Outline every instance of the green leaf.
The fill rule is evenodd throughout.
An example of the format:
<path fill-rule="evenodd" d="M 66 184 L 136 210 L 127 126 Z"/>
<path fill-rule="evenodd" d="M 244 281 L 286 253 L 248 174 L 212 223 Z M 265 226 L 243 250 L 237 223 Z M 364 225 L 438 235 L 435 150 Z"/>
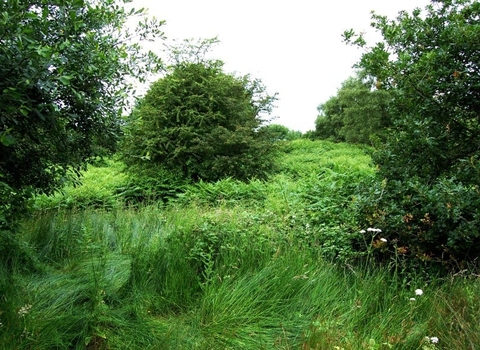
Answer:
<path fill-rule="evenodd" d="M 69 86 L 70 84 L 70 80 L 71 80 L 75 77 L 71 76 L 68 76 L 68 75 L 66 76 L 62 76 L 57 78 L 60 82 L 66 86 Z"/>
<path fill-rule="evenodd" d="M 29 112 L 31 111 L 31 109 L 25 106 L 21 106 L 19 109 L 20 113 L 24 116 L 28 116 Z"/>
<path fill-rule="evenodd" d="M 9 129 L 5 131 L 0 131 L 0 143 L 7 147 L 12 145 L 15 144 L 16 140 L 13 136 L 8 133 L 12 130 L 10 129 Z"/>

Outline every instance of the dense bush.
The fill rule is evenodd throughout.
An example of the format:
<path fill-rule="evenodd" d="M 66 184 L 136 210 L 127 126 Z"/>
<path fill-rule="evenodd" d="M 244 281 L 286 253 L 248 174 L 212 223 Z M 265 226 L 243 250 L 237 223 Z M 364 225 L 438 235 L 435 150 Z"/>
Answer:
<path fill-rule="evenodd" d="M 479 193 L 477 188 L 460 183 L 457 179 L 447 178 L 438 179 L 434 184 L 426 184 L 420 179 L 414 177 L 408 181 L 388 180 L 381 182 L 366 183 L 361 195 L 357 197 L 358 218 L 359 222 L 365 222 L 365 226 L 372 226 L 382 229 L 382 234 L 376 237 L 376 243 L 381 238 L 388 238 L 388 242 L 380 245 L 380 249 L 375 252 L 382 259 L 400 256 L 402 260 L 413 260 L 409 264 L 413 266 L 423 265 L 433 267 L 439 271 L 445 271 L 450 268 L 461 269 L 468 267 L 469 263 L 475 262 L 480 254 L 480 234 L 478 228 L 480 221 L 478 209 L 480 205 Z"/>
<path fill-rule="evenodd" d="M 411 13 L 402 12 L 394 21 L 374 14 L 372 24 L 383 36 L 383 41 L 368 49 L 364 39 L 350 31 L 345 33 L 346 39 L 367 49 L 358 65 L 374 78 L 378 87 L 395 92 L 395 101 L 389 106 L 396 122 L 385 143 L 372 157 L 378 169 L 377 180 L 372 184 L 368 183 L 361 194 L 359 220 L 383 230 L 383 236 L 397 249 L 385 249 L 381 252 L 383 257 L 395 257 L 399 252 L 419 261 L 436 261 L 456 269 L 475 261 L 480 252 L 480 234 L 478 230 L 480 205 L 478 198 L 480 179 L 480 125 L 479 120 L 480 100 L 480 52 L 477 44 L 480 40 L 480 3 L 468 0 L 442 0 L 428 5 L 424 14 L 419 8 Z"/>
<path fill-rule="evenodd" d="M 186 179 L 196 181 L 200 180 L 213 181 L 228 177 L 243 180 L 255 178 L 265 178 L 274 166 L 274 144 L 270 141 L 268 132 L 261 127 L 265 121 L 261 115 L 270 111 L 274 97 L 267 95 L 261 83 L 248 77 L 238 77 L 222 72 L 222 63 L 217 61 L 183 62 L 176 64 L 168 75 L 152 84 L 146 95 L 128 119 L 123 144 L 123 158 L 129 167 L 135 166 L 139 169 L 157 169 L 161 167 Z"/>

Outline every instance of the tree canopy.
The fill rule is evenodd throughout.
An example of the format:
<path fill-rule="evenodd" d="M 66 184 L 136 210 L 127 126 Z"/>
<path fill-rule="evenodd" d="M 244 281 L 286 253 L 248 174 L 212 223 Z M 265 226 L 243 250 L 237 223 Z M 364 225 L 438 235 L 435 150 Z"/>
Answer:
<path fill-rule="evenodd" d="M 162 168 L 177 174 L 185 179 L 210 181 L 228 177 L 244 180 L 265 177 L 273 165 L 273 144 L 270 140 L 267 131 L 260 127 L 266 122 L 266 116 L 271 111 L 275 96 L 268 95 L 265 88 L 259 80 L 252 79 L 248 76 L 239 77 L 223 72 L 223 62 L 199 58 L 187 54 L 185 58 L 175 62 L 166 76 L 153 83 L 146 95 L 135 109 L 127 122 L 123 151 L 125 161 L 131 169 Z M 192 47 L 189 43 L 186 50 L 190 51 Z"/>
<path fill-rule="evenodd" d="M 277 124 L 269 124 L 264 127 L 266 132 L 270 133 L 270 139 L 273 141 L 289 141 L 301 138 L 302 136 L 302 132 L 300 131 L 292 130 L 287 127 L 283 125 Z"/>
<path fill-rule="evenodd" d="M 393 97 L 391 91 L 373 89 L 370 81 L 362 79 L 360 76 L 350 78 L 343 82 L 341 87 L 338 91 L 336 96 L 331 97 L 328 101 L 318 106 L 319 114 L 315 122 L 315 130 L 314 137 L 322 139 L 329 139 L 339 142 L 360 143 L 367 144 L 371 143 L 373 139 L 380 137 L 387 127 L 391 126 L 391 118 L 389 112 L 388 105 L 391 101 Z"/>
<path fill-rule="evenodd" d="M 143 11 L 127 11 L 124 6 L 128 0 L 26 0 L 22 1 L 6 0 L 0 3 L 0 199 L 0 221 L 4 223 L 15 207 L 29 197 L 29 193 L 40 192 L 49 193 L 59 188 L 70 170 L 76 170 L 87 161 L 114 149 L 120 131 L 119 122 L 129 85 L 127 81 L 128 76 L 141 77 L 149 70 L 155 69 L 161 63 L 154 54 L 142 51 L 140 45 L 134 41 L 162 36 L 160 29 L 162 22 L 154 21 L 143 21 L 132 34 L 124 30 L 128 17 L 143 15 Z"/>
<path fill-rule="evenodd" d="M 349 42 L 362 47 L 366 50 L 357 66 L 374 78 L 377 86 L 382 89 L 395 91 L 395 100 L 391 106 L 394 117 L 395 126 L 385 144 L 374 154 L 374 161 L 379 169 L 377 183 L 364 192 L 364 204 L 362 212 L 372 225 L 378 225 L 387 228 L 386 234 L 411 256 L 416 256 L 426 261 L 441 261 L 459 265 L 463 261 L 470 261 L 480 254 L 479 214 L 480 210 L 479 188 L 480 180 L 480 53 L 477 46 L 480 41 L 480 2 L 467 0 L 437 0 L 428 5 L 423 13 L 419 8 L 410 13 L 403 12 L 394 20 L 374 14 L 372 25 L 383 35 L 383 40 L 369 47 L 362 36 L 350 31 L 345 32 L 345 39 Z"/>

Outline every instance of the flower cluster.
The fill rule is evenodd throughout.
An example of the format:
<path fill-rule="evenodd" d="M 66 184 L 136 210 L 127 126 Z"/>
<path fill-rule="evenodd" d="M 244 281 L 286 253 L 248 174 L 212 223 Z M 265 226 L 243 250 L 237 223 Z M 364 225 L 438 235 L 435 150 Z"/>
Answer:
<path fill-rule="evenodd" d="M 379 233 L 383 231 L 381 229 L 373 228 L 367 228 L 367 230 L 361 230 L 360 233 L 364 234 L 364 233 L 368 232 Z"/>
<path fill-rule="evenodd" d="M 439 341 L 439 338 L 437 337 L 433 337 L 425 336 L 423 340 L 422 350 L 433 350 L 437 349 L 436 345 Z"/>
<path fill-rule="evenodd" d="M 27 304 L 23 306 L 22 306 L 18 312 L 18 315 L 21 316 L 25 316 L 29 312 L 32 307 L 32 305 Z"/>

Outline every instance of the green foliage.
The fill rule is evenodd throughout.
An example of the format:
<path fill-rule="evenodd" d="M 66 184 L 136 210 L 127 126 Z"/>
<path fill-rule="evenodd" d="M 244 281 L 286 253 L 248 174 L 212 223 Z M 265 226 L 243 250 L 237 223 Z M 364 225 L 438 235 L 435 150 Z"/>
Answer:
<path fill-rule="evenodd" d="M 270 137 L 272 141 L 290 141 L 301 138 L 303 134 L 299 131 L 290 130 L 288 127 L 278 124 L 270 124 L 265 126 L 265 129 L 266 127 L 268 133 L 270 133 Z"/>
<path fill-rule="evenodd" d="M 159 201 L 166 202 L 175 198 L 184 191 L 188 183 L 182 176 L 163 167 L 159 166 L 157 168 L 139 165 L 130 167 L 127 174 L 123 173 L 127 179 L 113 190 L 113 195 L 125 204 L 134 206 L 143 203 L 153 203 Z"/>
<path fill-rule="evenodd" d="M 357 230 L 353 208 L 356 189 L 359 182 L 372 176 L 374 170 L 369 166 L 370 158 L 365 151 L 357 146 L 346 144 L 338 144 L 326 141 L 315 141 L 300 139 L 287 143 L 283 150 L 287 153 L 279 160 L 281 173 L 267 183 L 268 195 L 265 206 L 282 217 L 276 229 L 297 244 L 303 244 L 306 249 L 317 252 L 325 258 L 330 259 L 340 258 L 346 260 L 355 259 L 359 253 L 353 249 L 351 233 Z"/>
<path fill-rule="evenodd" d="M 259 180 L 253 180 L 247 183 L 229 178 L 225 178 L 214 183 L 210 183 L 201 181 L 186 188 L 184 193 L 178 195 L 176 202 L 185 204 L 193 202 L 204 205 L 225 205 L 229 206 L 241 204 L 246 207 L 248 204 L 259 205 L 266 197 L 266 187 L 265 183 Z"/>
<path fill-rule="evenodd" d="M 459 183 L 456 179 L 440 178 L 432 184 L 428 185 L 418 178 L 413 178 L 408 181 L 388 180 L 382 182 L 374 181 L 366 183 L 357 199 L 358 220 L 366 225 L 382 228 L 382 236 L 389 238 L 389 243 L 380 250 L 376 252 L 382 260 L 395 256 L 400 252 L 400 258 L 411 268 L 417 269 L 421 266 L 429 266 L 443 272 L 449 269 L 463 269 L 469 267 L 469 263 L 475 263 L 480 252 L 478 247 L 479 233 L 476 224 L 479 220 L 478 211 L 479 201 L 477 188 Z"/>
<path fill-rule="evenodd" d="M 68 348 L 91 349 L 143 348 L 147 349 L 170 348 L 196 349 L 225 348 L 253 349 L 262 348 L 331 348 L 372 349 L 385 347 L 416 348 L 425 342 L 425 337 L 439 337 L 439 348 L 468 348 L 479 341 L 480 328 L 476 318 L 480 305 L 477 296 L 480 291 L 478 279 L 459 276 L 448 280 L 429 284 L 414 278 L 408 284 L 395 280 L 387 269 L 346 265 L 337 259 L 336 264 L 328 263 L 296 241 L 284 239 L 284 234 L 263 227 L 282 218 L 257 211 L 253 214 L 240 206 L 233 209 L 189 207 L 182 206 L 160 211 L 153 207 L 104 212 L 97 210 L 78 212 L 41 213 L 26 223 L 21 236 L 39 252 L 39 259 L 47 267 L 44 272 L 21 278 L 17 275 L 19 293 L 11 304 L 11 309 L 2 309 L 0 336 L 1 344 L 7 348 L 36 349 Z M 424 295 L 415 295 L 416 288 L 422 289 Z"/>
<path fill-rule="evenodd" d="M 265 121 L 261 114 L 270 112 L 275 97 L 268 95 L 260 81 L 246 77 L 237 77 L 223 72 L 221 61 L 198 61 L 192 58 L 175 64 L 166 76 L 152 84 L 146 95 L 128 119 L 123 144 L 123 158 L 128 166 L 138 166 L 143 169 L 162 167 L 188 180 L 214 181 L 227 177 L 243 180 L 266 177 L 274 165 L 274 144 L 270 141 L 266 131 L 260 128 Z"/>
<path fill-rule="evenodd" d="M 425 280 L 412 273 L 406 276 L 391 273 L 391 263 L 384 268 L 364 260 L 357 264 L 351 242 L 359 239 L 352 206 L 358 199 L 353 197 L 356 183 L 362 179 L 371 179 L 373 171 L 364 150 L 354 145 L 301 139 L 286 143 L 278 158 L 282 170 L 267 182 L 253 181 L 247 184 L 233 179 L 226 179 L 212 183 L 200 182 L 186 186 L 186 192 L 179 200 L 145 206 L 61 210 L 40 210 L 24 220 L 15 240 L 33 261 L 27 263 L 19 253 L 11 261 L 11 273 L 0 275 L 0 343 L 5 349 L 215 349 L 342 348 L 346 349 L 421 348 L 469 349 L 479 342 L 480 282 L 467 272 L 444 279 Z M 101 187 L 111 181 L 113 188 L 125 180 L 119 173 L 122 164 L 107 161 L 85 171 L 83 185 L 102 196 L 100 188 L 95 189 L 95 181 Z M 368 242 L 378 240 L 379 234 L 369 231 Z M 423 295 L 415 295 L 416 288 L 423 289 Z M 393 250 L 393 241 L 383 247 Z M 432 337 L 439 337 L 437 345 L 431 342 Z"/>
<path fill-rule="evenodd" d="M 38 192 L 51 193 L 63 185 L 72 168 L 76 171 L 87 161 L 114 150 L 120 131 L 119 122 L 128 89 L 127 76 L 143 77 L 145 72 L 156 68 L 159 62 L 153 53 L 143 53 L 138 43 L 130 42 L 135 35 L 145 38 L 161 36 L 160 28 L 162 22 L 144 22 L 133 35 L 122 31 L 127 19 L 133 15 L 142 15 L 142 11 L 128 11 L 122 6 L 129 1 L 107 0 L 23 1 L 5 0 L 0 5 L 0 189 L 0 219 L 5 226 L 24 206 L 27 198 Z"/>
<path fill-rule="evenodd" d="M 288 143 L 282 149 L 285 154 L 279 158 L 280 167 L 279 171 L 295 181 L 299 179 L 310 179 L 311 175 L 315 177 L 330 171 L 344 174 L 354 176 L 354 173 L 359 173 L 364 176 L 372 175 L 371 160 L 368 153 L 372 150 L 368 147 L 361 147 L 344 143 L 335 143 L 327 141 L 303 139 L 299 139 Z"/>
<path fill-rule="evenodd" d="M 244 212 L 236 218 L 231 218 L 232 212 L 226 211 L 213 216 L 204 214 L 195 226 L 188 230 L 183 230 L 172 236 L 167 241 L 182 249 L 191 269 L 195 274 L 195 280 L 200 288 L 204 290 L 210 283 L 220 280 L 232 278 L 237 275 L 247 273 L 258 268 L 258 264 L 264 265 L 275 252 L 275 244 L 281 244 L 280 236 L 265 230 L 259 231 L 257 236 L 250 235 L 249 230 L 255 226 L 257 219 Z M 255 250 L 248 250 L 251 245 L 255 246 Z"/>
<path fill-rule="evenodd" d="M 102 208 L 107 209 L 111 209 L 119 205 L 125 199 L 115 193 L 125 187 L 128 181 L 123 171 L 123 164 L 112 159 L 104 159 L 103 161 L 95 164 L 89 164 L 87 168 L 81 172 L 81 181 L 77 182 L 69 182 L 61 191 L 49 196 L 43 194 L 35 197 L 34 206 L 38 210 L 61 209 Z"/>
<path fill-rule="evenodd" d="M 480 181 L 480 165 L 479 158 L 480 130 L 479 116 L 480 104 L 480 55 L 477 44 L 480 39 L 480 5 L 477 1 L 457 0 L 451 1 L 435 1 L 422 12 L 419 8 L 411 13 L 401 12 L 397 19 L 391 20 L 379 15 L 373 15 L 373 25 L 383 36 L 384 40 L 369 48 L 361 36 L 357 36 L 351 31 L 345 33 L 346 40 L 365 47 L 366 51 L 358 65 L 384 89 L 395 92 L 395 102 L 390 106 L 395 119 L 395 126 L 384 145 L 374 154 L 373 159 L 379 170 L 376 183 L 367 185 L 363 194 L 360 216 L 367 216 L 367 224 L 382 228 L 386 237 L 408 250 L 412 258 L 442 262 L 453 268 L 458 268 L 478 257 L 480 250 L 478 185 Z M 384 256 L 390 256 L 396 250 L 386 250 Z"/>
<path fill-rule="evenodd" d="M 352 143 L 358 143 L 369 144 L 379 138 L 382 138 L 385 131 L 392 123 L 388 109 L 388 105 L 393 97 L 391 92 L 384 90 L 372 90 L 371 83 L 362 80 L 360 76 L 349 79 L 342 83 L 342 87 L 338 91 L 336 96 L 332 97 L 327 101 L 318 107 L 319 115 L 316 120 L 315 137 L 322 139 L 329 139 L 337 142 L 342 141 Z"/>
<path fill-rule="evenodd" d="M 35 196 L 34 208 L 38 210 L 65 209 L 75 209 L 98 208 L 110 210 L 117 207 L 130 206 L 136 206 L 142 203 L 154 203 L 158 201 L 168 202 L 169 200 L 174 199 L 185 190 L 187 183 L 178 176 L 162 168 L 156 169 L 148 169 L 141 172 L 131 167 L 129 173 L 125 174 L 125 165 L 120 161 L 113 159 L 104 159 L 101 163 L 89 164 L 86 170 L 81 171 L 81 182 L 69 182 L 61 191 L 49 196 L 44 194 Z"/>
<path fill-rule="evenodd" d="M 52 196 L 36 196 L 35 207 L 40 210 L 97 208 L 111 210 L 125 206 L 140 207 L 147 204 L 157 205 L 157 201 L 162 201 L 162 206 L 187 206 L 196 205 L 210 207 L 235 208 L 239 206 L 253 210 L 269 208 L 268 214 L 258 216 L 256 223 L 272 221 L 268 226 L 273 226 L 276 231 L 311 248 L 316 247 L 321 250 L 323 255 L 332 258 L 340 254 L 346 259 L 358 255 L 352 248 L 352 240 L 349 233 L 356 230 L 352 208 L 356 186 L 360 180 L 371 176 L 373 171 L 369 165 L 370 158 L 363 149 L 352 145 L 302 139 L 284 142 L 277 159 L 279 173 L 272 176 L 270 181 L 253 180 L 247 183 L 230 178 L 209 182 L 186 183 L 180 176 L 167 172 L 164 168 L 150 169 L 138 175 L 132 168 L 127 176 L 122 173 L 123 165 L 119 161 L 107 160 L 94 166 L 90 165 L 83 174 L 81 186 L 68 185 L 63 191 Z M 280 220 L 270 220 L 278 215 Z"/>

